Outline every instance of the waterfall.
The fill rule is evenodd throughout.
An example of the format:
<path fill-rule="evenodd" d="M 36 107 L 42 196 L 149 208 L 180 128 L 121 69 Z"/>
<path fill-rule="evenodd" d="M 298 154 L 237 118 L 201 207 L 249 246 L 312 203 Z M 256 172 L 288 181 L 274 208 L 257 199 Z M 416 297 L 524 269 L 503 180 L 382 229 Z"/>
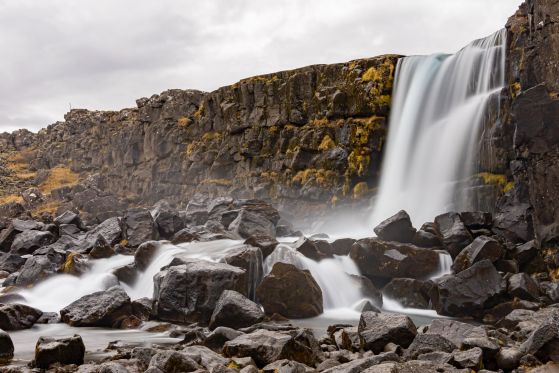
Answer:
<path fill-rule="evenodd" d="M 378 195 L 375 200 L 371 221 L 375 225 L 403 208 L 409 213 L 416 225 L 431 220 L 438 214 L 464 208 L 463 202 L 454 197 L 460 184 L 473 175 L 478 149 L 480 133 L 483 126 L 487 105 L 491 98 L 504 87 L 506 32 L 502 30 L 486 38 L 475 41 L 454 55 L 411 56 L 400 59 L 397 64 L 387 144 Z"/>

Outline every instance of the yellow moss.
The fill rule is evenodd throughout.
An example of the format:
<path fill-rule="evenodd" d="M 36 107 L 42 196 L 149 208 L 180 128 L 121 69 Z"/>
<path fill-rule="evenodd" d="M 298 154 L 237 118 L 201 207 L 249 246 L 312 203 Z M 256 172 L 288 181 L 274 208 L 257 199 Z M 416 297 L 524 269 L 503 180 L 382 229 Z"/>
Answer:
<path fill-rule="evenodd" d="M 552 279 L 552 280 L 556 282 L 559 281 L 559 268 L 558 268 L 556 269 L 555 269 L 550 272 L 550 276 Z"/>
<path fill-rule="evenodd" d="M 353 189 L 353 198 L 355 199 L 359 199 L 364 196 L 370 191 L 366 182 L 360 182 L 356 184 Z"/>
<path fill-rule="evenodd" d="M 0 196 L 0 205 L 3 204 L 14 202 L 18 202 L 19 203 L 23 202 L 23 198 L 21 196 L 17 195 L 3 195 L 5 196 Z"/>
<path fill-rule="evenodd" d="M 278 134 L 280 130 L 279 129 L 277 126 L 272 126 L 269 128 L 269 132 L 272 134 Z"/>
<path fill-rule="evenodd" d="M 188 127 L 191 123 L 192 121 L 188 118 L 183 116 L 183 117 L 178 118 L 177 123 L 179 126 L 184 127 Z"/>
<path fill-rule="evenodd" d="M 329 135 L 326 135 L 323 139 L 318 149 L 322 151 L 328 150 L 333 148 L 336 146 L 335 142 L 331 139 Z"/>
<path fill-rule="evenodd" d="M 313 180 L 316 185 L 324 188 L 328 188 L 332 187 L 336 185 L 338 180 L 338 175 L 334 171 L 322 169 L 307 169 L 298 172 L 292 179 L 292 183 L 300 185 L 304 185 L 309 181 Z"/>
<path fill-rule="evenodd" d="M 521 84 L 518 82 L 514 82 L 510 87 L 511 96 L 514 98 L 518 96 L 518 95 L 521 91 Z"/>
<path fill-rule="evenodd" d="M 514 187 L 514 182 L 508 182 L 503 189 L 504 194 L 505 193 L 513 189 Z"/>
<path fill-rule="evenodd" d="M 202 140 L 205 142 L 217 140 L 219 140 L 222 138 L 222 134 L 218 132 L 213 132 L 213 131 L 211 132 L 207 132 L 202 136 Z"/>
<path fill-rule="evenodd" d="M 199 120 L 204 116 L 205 112 L 204 104 L 202 103 L 198 109 L 194 114 L 195 119 Z"/>
<path fill-rule="evenodd" d="M 476 175 L 481 178 L 484 184 L 493 184 L 499 186 L 502 192 L 505 193 L 515 187 L 513 182 L 508 182 L 506 176 L 502 174 L 494 174 L 486 172 L 483 172 Z"/>
<path fill-rule="evenodd" d="M 232 184 L 232 180 L 222 178 L 224 179 L 207 179 L 202 181 L 202 184 L 206 184 L 204 185 L 211 184 L 221 186 L 231 186 Z"/>
<path fill-rule="evenodd" d="M 379 79 L 378 72 L 374 67 L 370 67 L 362 76 L 362 80 L 365 81 L 376 81 Z"/>
<path fill-rule="evenodd" d="M 364 176 L 367 170 L 370 163 L 370 155 L 363 149 L 358 149 L 353 151 L 352 151 L 348 157 L 348 167 L 346 171 L 347 175 L 356 175 L 360 177 Z"/>
<path fill-rule="evenodd" d="M 316 118 L 312 120 L 311 120 L 310 124 L 316 126 L 326 126 L 329 124 L 329 120 L 326 118 Z"/>
<path fill-rule="evenodd" d="M 333 207 L 336 207 L 338 201 L 338 197 L 335 195 L 333 196 L 332 197 L 330 202 Z"/>
<path fill-rule="evenodd" d="M 129 242 L 128 240 L 124 239 L 122 240 L 121 240 L 119 244 L 122 246 L 128 246 Z"/>
<path fill-rule="evenodd" d="M 79 180 L 79 175 L 70 170 L 68 167 L 60 165 L 53 168 L 49 170 L 49 174 L 47 179 L 39 186 L 39 188 L 43 194 L 49 194 L 52 190 L 67 186 L 72 186 L 77 184 Z"/>
<path fill-rule="evenodd" d="M 74 258 L 79 254 L 75 252 L 70 252 L 60 270 L 60 272 L 70 274 L 74 274 L 75 270 L 73 266 L 74 264 Z"/>

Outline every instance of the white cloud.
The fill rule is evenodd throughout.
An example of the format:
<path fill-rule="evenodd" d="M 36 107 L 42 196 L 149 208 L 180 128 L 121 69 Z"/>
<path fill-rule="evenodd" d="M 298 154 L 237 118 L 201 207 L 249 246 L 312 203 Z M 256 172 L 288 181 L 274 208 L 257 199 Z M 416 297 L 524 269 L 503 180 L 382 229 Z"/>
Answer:
<path fill-rule="evenodd" d="M 0 0 L 0 47 L 3 52 L 0 64 L 0 131 L 23 127 L 37 129 L 61 119 L 69 106 L 96 109 L 116 109 L 133 106 L 135 99 L 171 88 L 188 88 L 211 90 L 249 76 L 320 63 L 331 63 L 388 53 L 415 54 L 456 51 L 472 40 L 489 34 L 501 28 L 519 5 L 516 0 L 347 0 L 268 0 L 164 0 L 158 1 L 118 0 L 75 1 L 69 0 Z"/>

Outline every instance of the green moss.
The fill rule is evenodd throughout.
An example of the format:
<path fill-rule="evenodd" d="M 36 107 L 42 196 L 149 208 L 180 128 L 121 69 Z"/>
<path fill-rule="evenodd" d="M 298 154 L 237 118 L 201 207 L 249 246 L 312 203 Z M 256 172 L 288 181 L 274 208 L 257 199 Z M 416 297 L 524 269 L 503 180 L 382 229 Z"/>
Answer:
<path fill-rule="evenodd" d="M 353 189 L 353 195 L 352 195 L 354 199 L 359 199 L 366 195 L 369 191 L 369 190 L 368 186 L 366 182 L 360 182 L 356 184 Z"/>

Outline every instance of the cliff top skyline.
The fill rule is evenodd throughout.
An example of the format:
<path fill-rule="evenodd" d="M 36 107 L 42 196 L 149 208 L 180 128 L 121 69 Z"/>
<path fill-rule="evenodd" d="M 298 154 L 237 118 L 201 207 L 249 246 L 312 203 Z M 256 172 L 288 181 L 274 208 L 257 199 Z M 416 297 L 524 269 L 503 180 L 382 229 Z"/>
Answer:
<path fill-rule="evenodd" d="M 314 0 L 304 3 L 288 0 L 265 3 L 253 0 L 239 1 L 233 4 L 222 1 L 200 2 L 168 0 L 163 7 L 160 3 L 128 1 L 110 2 L 106 0 L 79 4 L 66 0 L 51 1 L 47 3 L 26 0 L 11 3 L 0 1 L 0 44 L 7 53 L 0 63 L 0 132 L 25 128 L 35 131 L 61 118 L 71 108 L 83 108 L 109 110 L 132 106 L 136 98 L 147 96 L 172 88 L 212 90 L 250 76 L 314 64 L 342 62 L 353 59 L 389 53 L 410 54 L 448 53 L 455 52 L 474 38 L 482 37 L 501 28 L 518 6 L 518 2 L 508 0 L 484 1 L 432 0 L 419 2 L 407 0 L 385 1 L 355 1 L 341 6 L 339 2 Z"/>

